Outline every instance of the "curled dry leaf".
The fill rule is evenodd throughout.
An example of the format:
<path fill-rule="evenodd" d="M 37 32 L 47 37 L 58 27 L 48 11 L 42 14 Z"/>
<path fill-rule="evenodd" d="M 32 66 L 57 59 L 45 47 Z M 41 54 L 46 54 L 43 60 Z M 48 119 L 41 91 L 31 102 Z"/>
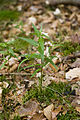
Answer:
<path fill-rule="evenodd" d="M 54 105 L 52 104 L 50 105 L 49 106 L 45 108 L 43 112 L 44 112 L 44 114 L 48 120 L 52 120 L 52 112 L 54 108 Z"/>
<path fill-rule="evenodd" d="M 57 72 L 58 68 L 57 70 L 52 64 L 49 64 L 49 65 L 53 71 Z"/>
<path fill-rule="evenodd" d="M 14 64 L 10 69 L 9 72 L 13 72 L 14 71 L 18 68 L 18 64 Z"/>
<path fill-rule="evenodd" d="M 62 105 L 59 105 L 57 109 L 55 109 L 52 113 L 52 120 L 54 120 L 59 113 L 60 111 L 61 113 Z"/>

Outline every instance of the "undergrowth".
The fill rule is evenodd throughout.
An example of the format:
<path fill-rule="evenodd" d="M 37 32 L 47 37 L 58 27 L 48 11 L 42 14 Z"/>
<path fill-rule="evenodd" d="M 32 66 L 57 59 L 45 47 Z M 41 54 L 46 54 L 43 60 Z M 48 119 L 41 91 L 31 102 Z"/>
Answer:
<path fill-rule="evenodd" d="M 80 45 L 78 43 L 74 43 L 67 41 L 68 42 L 64 42 L 61 47 L 60 49 L 64 56 L 66 56 L 72 54 L 74 52 L 80 51 Z"/>
<path fill-rule="evenodd" d="M 29 91 L 28 90 L 23 98 L 23 103 L 24 103 L 28 100 L 32 98 L 37 98 L 38 101 L 42 103 L 43 102 L 45 101 L 46 104 L 49 104 L 51 100 L 51 99 L 60 100 L 61 103 L 63 100 L 62 96 L 66 93 L 68 95 L 70 95 L 72 93 L 71 88 L 71 86 L 65 83 L 60 82 L 59 84 L 58 82 L 58 84 L 54 82 L 52 83 L 47 87 L 43 87 L 42 92 L 39 92 L 39 88 L 38 90 L 37 86 L 32 87 Z"/>
<path fill-rule="evenodd" d="M 8 99 L 8 101 L 6 97 L 10 91 L 13 90 L 13 94 L 15 92 L 16 86 L 13 79 L 13 82 L 11 83 L 7 80 L 5 76 L 0 76 L 0 82 L 6 81 L 9 85 L 9 87 L 7 88 L 3 88 L 2 95 L 2 102 L 1 100 L 2 104 L 3 110 L 0 114 L 0 120 L 9 120 L 9 118 L 12 111 L 13 113 L 14 109 L 14 102 L 13 104 L 14 100 Z"/>
<path fill-rule="evenodd" d="M 17 11 L 5 10 L 0 10 L 0 21 L 4 21 L 6 20 L 10 21 L 8 20 L 12 21 L 17 20 L 19 18 L 20 14 L 21 13 Z"/>
<path fill-rule="evenodd" d="M 44 87 L 42 91 L 43 92 L 39 92 L 39 90 L 36 85 L 34 87 L 30 88 L 31 89 L 27 91 L 23 98 L 23 104 L 30 99 L 35 98 L 39 101 L 40 104 L 41 102 L 41 107 L 43 108 L 53 102 L 51 101 L 54 101 L 54 104 L 57 100 L 59 105 L 60 104 L 64 106 L 64 110 L 65 109 L 65 105 L 67 105 L 67 111 L 65 115 L 61 114 L 63 113 L 58 114 L 57 119 L 60 120 L 79 120 L 76 118 L 79 118 L 79 115 L 78 114 L 71 105 L 70 102 L 69 97 L 70 99 L 70 95 L 74 92 L 71 90 L 71 86 L 69 85 L 67 84 L 69 83 L 64 83 L 60 82 L 56 84 L 57 83 L 53 82 L 47 87 Z"/>

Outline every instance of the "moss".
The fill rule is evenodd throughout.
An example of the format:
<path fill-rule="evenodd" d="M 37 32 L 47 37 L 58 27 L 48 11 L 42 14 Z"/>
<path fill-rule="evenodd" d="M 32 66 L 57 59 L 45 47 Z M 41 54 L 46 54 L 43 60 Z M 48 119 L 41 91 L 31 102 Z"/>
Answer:
<path fill-rule="evenodd" d="M 44 102 L 44 100 L 46 104 L 49 104 L 51 100 L 52 99 L 56 100 L 60 100 L 60 102 L 63 102 L 63 98 L 62 97 L 67 90 L 69 94 L 70 92 L 69 93 L 70 89 L 70 86 L 68 84 L 64 83 L 61 82 L 57 84 L 54 82 L 52 84 L 47 87 L 43 88 L 42 92 L 39 92 L 39 89 L 36 87 L 32 88 L 28 91 L 26 93 L 24 97 L 23 98 L 23 103 L 32 98 L 36 98 L 39 102 Z"/>
<path fill-rule="evenodd" d="M 16 39 L 13 44 L 15 48 L 17 51 L 24 50 L 28 51 L 29 43 L 20 39 Z"/>
<path fill-rule="evenodd" d="M 11 20 L 13 21 L 18 19 L 18 18 L 20 14 L 18 11 L 5 10 L 0 10 L 0 21 Z"/>
<path fill-rule="evenodd" d="M 66 56 L 73 53 L 74 52 L 80 51 L 80 45 L 77 43 L 67 42 L 62 43 L 62 46 L 60 48 L 61 53 L 62 52 L 64 56 Z"/>
<path fill-rule="evenodd" d="M 65 115 L 61 114 L 60 113 L 57 117 L 57 120 L 79 120 L 80 116 L 78 115 L 76 111 L 68 111 Z"/>
<path fill-rule="evenodd" d="M 14 116 L 14 119 L 12 120 L 21 120 L 20 116 Z"/>

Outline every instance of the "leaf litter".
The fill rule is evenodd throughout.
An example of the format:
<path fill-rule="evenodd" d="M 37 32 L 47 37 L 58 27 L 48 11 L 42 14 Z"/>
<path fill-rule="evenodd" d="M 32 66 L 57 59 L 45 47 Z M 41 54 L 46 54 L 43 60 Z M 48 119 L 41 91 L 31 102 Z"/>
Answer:
<path fill-rule="evenodd" d="M 25 2 L 20 1 L 16 4 L 10 5 L 10 9 L 11 9 L 15 10 L 16 8 L 19 12 L 23 10 L 23 14 L 18 18 L 20 19 L 16 22 L 10 23 L 5 23 L 3 27 L 5 28 L 0 34 L 2 35 L 5 42 L 14 39 L 14 34 L 18 35 L 20 33 L 20 29 L 16 28 L 17 24 L 21 21 L 23 21 L 23 25 L 21 25 L 22 28 L 27 36 L 33 31 L 32 24 L 36 25 L 38 29 L 40 28 L 39 24 L 43 24 L 43 32 L 47 34 L 51 37 L 52 41 L 49 41 L 45 39 L 45 46 L 46 46 L 45 50 L 45 54 L 49 57 L 48 49 L 49 47 L 53 47 L 53 46 L 52 42 L 58 42 L 58 41 L 63 43 L 64 41 L 68 41 L 70 40 L 73 44 L 77 43 L 80 44 L 80 34 L 79 29 L 80 21 L 79 8 L 76 6 L 66 5 L 68 6 L 62 5 L 58 5 L 57 7 L 53 7 L 52 10 L 47 9 L 43 1 L 38 1 L 34 0 L 33 2 L 28 2 L 28 4 L 27 5 L 25 0 L 23 1 Z M 37 69 L 32 67 L 28 69 L 28 68 L 24 71 L 22 70 L 17 76 L 17 69 L 21 60 L 23 57 L 19 59 L 12 57 L 6 62 L 5 67 L 4 66 L 0 72 L 1 76 L 4 76 L 3 73 L 9 73 L 5 76 L 10 80 L 10 83 L 5 82 L 5 83 L 4 87 L 1 86 L 2 82 L 0 85 L 0 104 L 3 98 L 2 99 L 3 93 L 2 95 L 3 88 L 8 88 L 12 90 L 5 95 L 5 100 L 11 100 L 15 102 L 15 105 L 13 105 L 13 109 L 16 114 L 16 110 L 18 110 L 17 105 L 19 109 L 17 116 L 19 114 L 22 119 L 26 119 L 39 120 L 37 119 L 43 120 L 47 120 L 45 119 L 51 120 L 55 119 L 57 120 L 57 117 L 62 111 L 63 106 L 59 104 L 58 100 L 51 104 L 46 106 L 46 108 L 40 108 L 40 103 L 39 103 L 35 100 L 30 100 L 24 104 L 27 104 L 27 107 L 25 108 L 22 102 L 22 99 L 26 92 L 27 91 L 31 89 L 34 85 L 39 83 L 35 77 L 31 79 L 29 74 L 31 74 Z M 56 70 L 52 64 L 50 64 L 44 68 L 43 72 L 44 72 L 43 82 L 43 86 L 47 86 L 49 85 L 54 81 L 57 83 L 61 81 L 62 82 L 66 82 L 67 84 L 67 79 L 69 80 L 69 84 L 71 84 L 73 90 L 73 87 L 76 91 L 76 96 L 75 94 L 74 99 L 71 104 L 73 105 L 75 110 L 80 113 L 80 88 L 80 84 L 78 83 L 80 80 L 80 76 L 79 69 L 80 71 L 79 59 L 80 55 L 78 54 L 74 55 L 74 53 L 71 53 L 71 55 L 68 55 L 67 58 L 65 56 L 65 62 L 62 61 L 64 58 L 61 54 L 60 47 L 57 48 L 58 52 L 52 53 L 52 57 L 54 55 L 57 57 L 52 61 L 56 64 L 58 68 L 57 72 Z M 23 64 L 22 63 L 22 68 L 27 66 L 30 64 L 27 62 Z M 0 113 L 4 112 L 2 105 L 0 105 Z M 17 54 L 26 53 L 26 50 L 22 50 L 21 53 Z M 74 62 L 70 61 L 75 57 L 77 58 Z M 66 111 L 65 115 L 68 111 L 68 108 L 66 108 L 66 102 L 65 105 Z M 40 61 L 31 61 L 35 63 L 40 63 Z M 13 81 L 15 85 L 16 86 L 11 89 L 13 83 Z M 9 113 L 14 115 L 13 111 L 8 111 L 11 112 Z M 2 65 L 3 61 L 4 60 L 1 60 L 0 65 Z M 2 58 L 2 54 L 1 53 L 0 58 L 1 59 Z M 25 83 L 25 79 L 29 81 Z M 13 76 L 8 74 L 13 73 Z M 37 107 L 39 107 L 39 109 L 37 112 Z M 43 112 L 39 113 L 39 111 L 40 110 Z M 58 102 L 57 108 L 56 106 L 57 102 Z M 5 103 L 6 106 L 6 104 L 11 104 L 9 103 Z M 76 85 L 77 83 L 77 87 L 74 87 Z M 63 96 L 63 100 L 64 98 L 66 96 Z M 35 48 L 32 49 L 35 51 Z M 63 114 L 65 111 L 64 109 Z M 28 73 L 27 74 L 27 75 L 24 74 Z M 47 75 L 44 74 L 48 73 L 47 74 Z M 9 118 L 12 119 L 12 117 Z M 74 80 L 74 85 L 73 83 Z M 29 114 L 30 116 L 27 115 Z M 53 51 L 54 52 L 54 48 Z"/>

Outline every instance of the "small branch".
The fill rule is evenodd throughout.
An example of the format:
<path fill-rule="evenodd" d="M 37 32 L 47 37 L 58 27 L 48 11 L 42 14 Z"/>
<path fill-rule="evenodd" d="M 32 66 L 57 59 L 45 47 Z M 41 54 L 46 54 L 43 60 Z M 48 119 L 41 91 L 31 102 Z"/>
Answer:
<path fill-rule="evenodd" d="M 27 75 L 31 75 L 31 73 L 0 73 L 0 75 L 19 75 L 23 76 Z"/>

